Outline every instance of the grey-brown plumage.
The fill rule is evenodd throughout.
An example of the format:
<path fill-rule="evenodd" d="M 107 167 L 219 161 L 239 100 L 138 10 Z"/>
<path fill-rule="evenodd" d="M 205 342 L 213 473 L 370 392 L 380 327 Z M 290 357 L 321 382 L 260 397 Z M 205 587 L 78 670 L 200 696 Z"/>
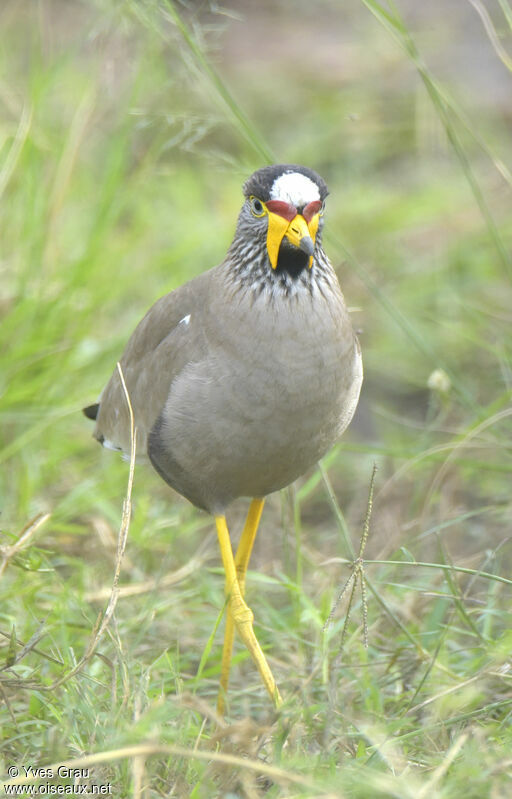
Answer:
<path fill-rule="evenodd" d="M 223 513 L 227 505 L 238 496 L 262 497 L 291 483 L 323 456 L 341 435 L 354 414 L 362 379 L 361 354 L 335 273 L 321 247 L 322 211 L 327 190 L 323 180 L 312 171 L 295 165 L 280 165 L 257 171 L 244 185 L 245 198 L 234 239 L 223 263 L 158 300 L 136 328 L 120 361 L 135 416 L 138 451 L 147 453 L 155 469 L 167 483 L 198 506 L 216 514 Z M 105 445 L 129 452 L 130 432 L 128 409 L 116 368 L 101 397 L 94 436 Z M 313 213 L 314 223 L 306 222 L 313 233 L 307 247 L 292 244 L 293 237 L 282 239 L 275 269 L 270 262 L 269 226 L 282 223 L 284 204 L 306 219 Z M 86 415 L 95 416 L 94 406 L 88 407 Z M 315 246 L 311 267 L 309 252 Z"/>

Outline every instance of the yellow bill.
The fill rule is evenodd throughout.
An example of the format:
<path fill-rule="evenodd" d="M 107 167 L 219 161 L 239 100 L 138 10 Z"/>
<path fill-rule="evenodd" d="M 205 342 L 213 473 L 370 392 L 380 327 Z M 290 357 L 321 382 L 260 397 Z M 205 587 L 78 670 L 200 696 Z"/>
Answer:
<path fill-rule="evenodd" d="M 292 244 L 308 254 L 310 256 L 308 264 L 309 269 L 312 265 L 315 238 L 318 227 L 318 215 L 315 215 L 309 224 L 306 221 L 303 216 L 299 214 L 295 215 L 291 221 L 276 213 L 269 211 L 268 216 L 267 247 L 268 256 L 273 269 L 277 269 L 277 264 L 279 251 L 282 241 L 285 236 Z"/>

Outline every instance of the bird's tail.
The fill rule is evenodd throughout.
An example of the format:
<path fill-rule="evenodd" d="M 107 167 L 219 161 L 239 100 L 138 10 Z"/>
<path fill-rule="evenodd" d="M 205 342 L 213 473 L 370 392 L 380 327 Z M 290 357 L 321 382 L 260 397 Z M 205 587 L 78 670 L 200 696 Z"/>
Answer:
<path fill-rule="evenodd" d="M 84 414 L 88 419 L 95 420 L 97 419 L 98 412 L 100 407 L 99 403 L 95 403 L 86 407 L 82 409 Z"/>

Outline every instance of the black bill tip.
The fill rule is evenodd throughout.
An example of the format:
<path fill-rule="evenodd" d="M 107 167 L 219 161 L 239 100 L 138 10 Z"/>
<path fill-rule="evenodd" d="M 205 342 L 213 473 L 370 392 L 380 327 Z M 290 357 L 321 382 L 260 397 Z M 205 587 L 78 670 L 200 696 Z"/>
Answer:
<path fill-rule="evenodd" d="M 306 253 L 308 256 L 312 256 L 314 252 L 314 248 L 315 246 L 313 241 L 310 236 L 304 236 L 301 240 L 299 245 L 299 249 Z"/>

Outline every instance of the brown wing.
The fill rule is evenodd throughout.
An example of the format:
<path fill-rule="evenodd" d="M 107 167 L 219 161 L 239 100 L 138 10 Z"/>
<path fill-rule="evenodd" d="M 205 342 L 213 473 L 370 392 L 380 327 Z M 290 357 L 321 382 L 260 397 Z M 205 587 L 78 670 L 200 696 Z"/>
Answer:
<path fill-rule="evenodd" d="M 154 304 L 141 321 L 130 338 L 120 361 L 121 367 L 133 410 L 137 435 L 137 450 L 139 454 L 145 453 L 148 435 L 167 399 L 172 381 L 185 365 L 202 354 L 202 310 L 207 299 L 211 275 L 214 270 L 210 270 L 161 298 Z M 97 412 L 93 413 L 94 405 L 83 410 L 88 417 L 96 418 L 94 436 L 106 447 L 130 452 L 130 419 L 128 407 L 117 366 L 102 394 Z"/>

